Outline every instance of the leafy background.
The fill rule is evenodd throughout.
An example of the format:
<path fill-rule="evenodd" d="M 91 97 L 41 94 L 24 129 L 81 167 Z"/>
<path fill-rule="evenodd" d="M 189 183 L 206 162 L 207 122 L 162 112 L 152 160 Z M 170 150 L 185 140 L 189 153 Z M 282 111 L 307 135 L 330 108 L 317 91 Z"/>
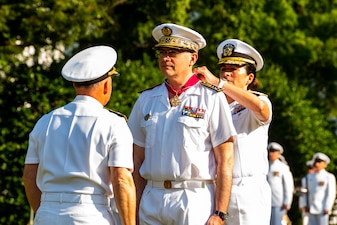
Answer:
<path fill-rule="evenodd" d="M 74 0 L 0 0 L 0 125 L 1 129 L 0 142 L 0 224 L 28 224 L 30 209 L 25 196 L 21 178 L 28 141 L 28 136 L 36 121 L 45 113 L 72 100 L 75 94 L 70 84 L 62 79 L 60 71 L 65 62 L 70 56 L 84 48 L 100 44 L 112 46 L 118 51 L 118 61 L 116 66 L 122 75 L 114 80 L 114 91 L 107 107 L 129 115 L 133 104 L 138 96 L 138 91 L 160 83 L 163 79 L 157 67 L 157 60 L 152 48 L 155 43 L 151 35 L 152 28 L 163 22 L 171 22 L 190 27 L 201 33 L 207 41 L 206 49 L 201 50 L 197 66 L 206 65 L 216 74 L 218 73 L 216 47 L 223 40 L 229 38 L 238 38 L 256 47 L 261 53 L 265 61 L 264 69 L 257 74 L 260 84 L 260 91 L 268 94 L 273 104 L 273 120 L 270 131 L 270 141 L 277 141 L 285 147 L 285 156 L 296 179 L 304 176 L 306 172 L 305 162 L 310 159 L 315 152 L 324 152 L 332 159 L 327 169 L 335 174 L 337 159 L 335 152 L 337 148 L 336 133 L 337 99 L 336 95 L 337 81 L 337 0 L 312 1 L 308 0 L 234 0 L 169 0 L 88 0 L 84 1 Z M 296 197 L 289 215 L 294 224 L 301 224 Z"/>

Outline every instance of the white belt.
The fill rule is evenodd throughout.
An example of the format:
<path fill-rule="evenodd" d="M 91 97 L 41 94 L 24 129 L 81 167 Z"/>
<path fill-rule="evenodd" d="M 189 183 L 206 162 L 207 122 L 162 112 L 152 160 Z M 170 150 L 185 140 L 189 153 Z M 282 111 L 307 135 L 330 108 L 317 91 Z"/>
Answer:
<path fill-rule="evenodd" d="M 98 195 L 92 194 L 94 195 L 86 194 L 77 194 L 65 193 L 47 192 L 43 192 L 41 196 L 41 202 L 60 202 L 60 203 L 64 202 L 71 203 L 88 204 L 92 204 L 109 205 L 109 199 L 104 195 Z"/>
<path fill-rule="evenodd" d="M 162 181 L 152 181 L 150 180 L 146 182 L 150 186 L 155 188 L 172 189 L 186 189 L 201 188 L 205 188 L 206 186 L 206 184 L 214 184 L 216 183 L 212 180 L 194 180 L 176 181 L 172 181 L 168 180 Z"/>
<path fill-rule="evenodd" d="M 267 181 L 267 179 L 266 175 L 252 175 L 254 176 L 238 177 L 233 177 L 232 180 L 232 185 L 242 185 L 252 183 L 264 181 Z"/>

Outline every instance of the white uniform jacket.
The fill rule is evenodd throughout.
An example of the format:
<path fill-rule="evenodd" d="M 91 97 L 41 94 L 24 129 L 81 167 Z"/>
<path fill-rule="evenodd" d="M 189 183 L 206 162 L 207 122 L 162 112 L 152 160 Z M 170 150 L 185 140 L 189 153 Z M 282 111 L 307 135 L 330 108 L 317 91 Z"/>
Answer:
<path fill-rule="evenodd" d="M 287 165 L 279 160 L 270 163 L 269 171 L 268 176 L 268 181 L 270 185 L 272 193 L 272 207 L 281 207 L 284 205 L 288 206 L 290 209 L 293 200 L 294 184 L 293 177 L 288 165 Z"/>
<path fill-rule="evenodd" d="M 30 134 L 29 139 L 29 145 L 25 162 L 27 164 L 39 164 L 36 183 L 39 188 L 42 192 L 55 192 L 85 194 L 92 194 L 112 196 L 112 188 L 109 169 L 110 166 L 119 167 L 123 167 L 133 169 L 132 146 L 133 141 L 131 133 L 124 118 L 103 108 L 103 106 L 95 99 L 88 96 L 78 95 L 72 102 L 45 115 L 39 120 Z"/>
<path fill-rule="evenodd" d="M 272 117 L 272 106 L 270 100 L 265 94 L 257 92 L 252 92 L 255 94 L 262 100 L 266 102 L 270 110 L 270 116 L 267 122 L 262 122 L 255 116 L 253 112 L 235 101 L 230 104 L 230 107 L 234 125 L 237 132 L 237 137 L 235 143 L 235 152 L 234 161 L 233 178 L 238 178 L 256 176 L 262 176 L 266 177 L 268 173 L 268 154 L 267 150 L 268 138 L 268 132 Z"/>
<path fill-rule="evenodd" d="M 232 121 L 228 104 L 224 95 L 222 92 L 217 92 L 198 83 L 190 88 L 179 96 L 181 103 L 175 107 L 171 107 L 169 102 L 167 89 L 164 83 L 149 90 L 144 91 L 137 100 L 129 117 L 128 124 L 133 135 L 135 144 L 145 148 L 145 159 L 140 169 L 140 173 L 145 179 L 157 181 L 170 180 L 214 180 L 216 175 L 216 164 L 214 156 L 213 148 L 223 143 L 236 134 Z"/>
<path fill-rule="evenodd" d="M 307 179 L 303 178 L 302 181 L 302 187 L 308 189 L 308 194 L 301 194 L 299 201 L 299 207 L 302 208 L 309 205 L 310 213 L 313 214 L 321 214 L 324 210 L 328 210 L 330 213 L 333 206 L 336 195 L 336 180 L 334 175 L 324 170 L 319 171 L 319 172 L 311 174 L 307 174 Z M 309 183 L 306 183 L 306 179 L 307 181 Z M 306 197 L 309 196 L 309 199 Z"/>

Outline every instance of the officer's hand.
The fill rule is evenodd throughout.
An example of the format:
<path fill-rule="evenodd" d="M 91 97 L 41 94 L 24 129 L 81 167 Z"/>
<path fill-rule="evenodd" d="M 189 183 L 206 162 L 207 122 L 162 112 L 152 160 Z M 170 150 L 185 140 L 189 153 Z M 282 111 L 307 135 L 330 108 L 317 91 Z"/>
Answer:
<path fill-rule="evenodd" d="M 208 70 L 206 66 L 201 66 L 203 67 L 198 67 L 193 70 L 193 73 L 197 74 L 198 78 L 202 81 L 212 84 L 216 86 L 219 84 L 219 78 L 215 76 Z"/>
<path fill-rule="evenodd" d="M 222 219 L 217 215 L 213 214 L 208 220 L 206 225 L 223 225 L 225 224 L 223 220 L 222 222 Z"/>
<path fill-rule="evenodd" d="M 282 208 L 283 209 L 287 211 L 289 211 L 289 207 L 287 205 L 283 205 Z"/>

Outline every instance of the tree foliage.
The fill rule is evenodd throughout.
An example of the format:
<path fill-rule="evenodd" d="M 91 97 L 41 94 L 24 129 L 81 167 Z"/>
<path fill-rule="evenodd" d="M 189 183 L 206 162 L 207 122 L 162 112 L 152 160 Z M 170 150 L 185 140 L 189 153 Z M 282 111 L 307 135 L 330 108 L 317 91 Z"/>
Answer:
<path fill-rule="evenodd" d="M 208 42 L 206 48 L 200 51 L 198 65 L 206 65 L 216 74 L 218 73 L 216 51 L 217 45 L 223 40 L 229 38 L 238 38 L 253 45 L 261 52 L 265 62 L 263 70 L 257 74 L 261 91 L 268 94 L 273 104 L 273 120 L 270 132 L 270 141 L 277 141 L 285 147 L 285 155 L 295 176 L 300 177 L 305 174 L 305 163 L 315 152 L 320 151 L 329 155 L 332 161 L 327 169 L 336 173 L 337 157 L 333 154 L 337 146 L 336 139 L 337 98 L 336 94 L 337 84 L 337 34 L 335 30 L 337 23 L 337 0 L 312 1 L 308 0 L 284 0 L 276 1 L 266 0 L 234 1 L 212 0 L 199 1 L 195 0 L 107 0 L 68 1 L 56 0 L 26 0 L 10 1 L 0 0 L 0 95 L 0 124 L 1 128 L 0 145 L 1 186 L 0 199 L 1 213 L 0 224 L 27 224 L 29 216 L 29 207 L 25 197 L 21 178 L 29 133 L 38 119 L 45 113 L 74 99 L 74 92 L 70 84 L 62 79 L 60 72 L 62 65 L 73 54 L 86 47 L 101 44 L 110 45 L 118 51 L 117 68 L 121 76 L 114 79 L 114 90 L 108 107 L 128 115 L 140 91 L 159 83 L 164 79 L 157 67 L 157 60 L 152 49 L 155 42 L 150 33 L 155 26 L 166 21 L 188 26 L 200 32 Z M 296 207 L 291 215 L 294 225 L 299 216 Z"/>

